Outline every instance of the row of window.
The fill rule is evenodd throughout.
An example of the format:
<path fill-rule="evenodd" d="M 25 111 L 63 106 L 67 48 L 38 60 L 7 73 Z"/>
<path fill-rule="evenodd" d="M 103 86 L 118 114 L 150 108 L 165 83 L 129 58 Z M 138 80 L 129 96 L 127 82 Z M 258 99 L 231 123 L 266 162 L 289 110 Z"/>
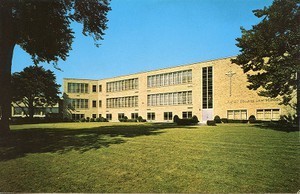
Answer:
<path fill-rule="evenodd" d="M 69 101 L 68 108 L 73 109 L 88 109 L 89 107 L 88 102 L 89 104 L 89 100 L 87 99 L 70 99 Z"/>
<path fill-rule="evenodd" d="M 86 83 L 68 83 L 67 88 L 68 93 L 88 93 L 88 84 Z"/>
<path fill-rule="evenodd" d="M 57 107 L 51 107 L 53 108 L 49 107 L 46 108 L 42 107 L 36 107 L 38 108 L 34 108 L 34 115 L 46 115 L 46 113 L 59 113 L 59 108 Z M 28 115 L 29 113 L 29 111 L 27 107 L 14 107 L 13 110 L 13 115 L 18 115 L 16 116 L 23 115 Z"/>
<path fill-rule="evenodd" d="M 256 119 L 259 120 L 279 120 L 280 118 L 280 109 L 257 109 L 256 112 Z M 247 110 L 228 110 L 227 113 L 227 117 L 228 119 L 232 119 L 247 120 L 248 119 Z"/>
<path fill-rule="evenodd" d="M 106 83 L 107 88 L 107 92 L 113 92 L 124 91 L 129 90 L 138 89 L 138 78 L 133 78 L 135 79 L 129 79 L 118 81 L 110 82 Z"/>
<path fill-rule="evenodd" d="M 147 105 L 149 106 L 153 106 L 170 105 L 175 105 L 188 104 L 192 104 L 192 91 L 183 91 L 181 92 L 165 93 L 155 94 L 151 94 L 147 96 Z"/>
<path fill-rule="evenodd" d="M 191 83 L 192 81 L 192 70 L 186 70 L 184 71 L 180 71 L 162 74 L 161 74 L 150 76 L 147 77 L 147 86 L 150 87 L 156 87 L 174 85 L 186 83 Z"/>
<path fill-rule="evenodd" d="M 124 97 L 110 98 L 106 99 L 106 107 L 109 108 L 114 108 L 131 107 L 137 107 L 138 105 L 138 96 L 126 96 L 128 97 Z"/>

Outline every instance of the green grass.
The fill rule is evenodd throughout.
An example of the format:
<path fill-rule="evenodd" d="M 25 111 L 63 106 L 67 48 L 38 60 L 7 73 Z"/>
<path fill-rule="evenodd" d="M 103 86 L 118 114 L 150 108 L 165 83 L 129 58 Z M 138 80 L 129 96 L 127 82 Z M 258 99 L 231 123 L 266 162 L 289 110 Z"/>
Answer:
<path fill-rule="evenodd" d="M 56 124 L 14 125 L 11 136 L 6 138 L 0 137 L 0 191 L 13 192 L 166 192 L 264 192 L 297 192 L 300 188 L 300 160 L 299 131 L 286 132 L 245 124 L 224 124 L 213 127 L 208 126 L 186 127 L 180 127 L 164 124 L 92 123 L 66 123 Z"/>

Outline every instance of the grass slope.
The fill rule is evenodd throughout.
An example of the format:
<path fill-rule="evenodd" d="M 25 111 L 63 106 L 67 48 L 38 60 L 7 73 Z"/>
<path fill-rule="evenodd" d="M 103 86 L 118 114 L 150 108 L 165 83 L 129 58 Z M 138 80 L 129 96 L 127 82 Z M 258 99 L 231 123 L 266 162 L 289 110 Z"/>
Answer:
<path fill-rule="evenodd" d="M 0 191 L 13 192 L 219 192 L 298 192 L 300 183 L 299 132 L 286 132 L 263 129 L 256 126 L 244 124 L 224 124 L 213 127 L 206 126 L 190 127 L 177 127 L 172 125 L 154 124 L 92 123 L 65 123 L 56 124 L 14 125 L 11 137 L 7 138 L 0 137 Z"/>

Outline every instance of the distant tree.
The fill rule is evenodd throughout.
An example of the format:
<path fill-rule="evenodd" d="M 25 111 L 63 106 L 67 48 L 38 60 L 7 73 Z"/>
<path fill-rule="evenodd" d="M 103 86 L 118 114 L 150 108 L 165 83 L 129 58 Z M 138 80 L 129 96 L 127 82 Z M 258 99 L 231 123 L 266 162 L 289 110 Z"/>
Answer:
<path fill-rule="evenodd" d="M 77 22 L 83 24 L 83 34 L 92 36 L 98 46 L 97 41 L 102 39 L 107 22 L 107 14 L 110 9 L 109 4 L 111 0 L 21 0 L 1 0 L 0 3 L 0 95 L 0 110 L 2 114 L 0 121 L 0 132 L 5 133 L 9 132 L 9 120 L 11 109 L 10 105 L 11 99 L 11 89 L 10 85 L 11 79 L 11 71 L 13 52 L 15 45 L 19 45 L 23 49 L 30 54 L 34 63 L 45 62 L 54 62 L 54 66 L 59 59 L 66 60 L 74 38 L 74 33 L 69 25 L 73 22 Z"/>
<path fill-rule="evenodd" d="M 300 0 L 275 0 L 271 6 L 256 10 L 253 11 L 255 16 L 262 19 L 261 22 L 256 25 L 252 26 L 252 29 L 248 30 L 241 28 L 242 34 L 241 38 L 237 38 L 238 43 L 236 44 L 240 49 L 240 54 L 231 62 L 238 64 L 243 68 L 244 72 L 248 74 L 249 89 L 254 90 L 261 88 L 259 95 L 273 98 L 281 96 L 283 100 L 282 103 L 286 105 L 291 103 L 291 99 L 295 96 L 295 92 L 297 89 L 297 114 L 299 117 L 300 79 Z"/>
<path fill-rule="evenodd" d="M 43 67 L 35 66 L 28 66 L 23 71 L 12 74 L 12 101 L 17 105 L 21 107 L 25 106 L 28 110 L 28 114 L 30 118 L 33 118 L 35 108 L 39 106 L 53 106 L 59 102 L 59 87 L 61 86 L 56 83 L 56 78 L 53 72 L 49 70 L 45 70 Z"/>

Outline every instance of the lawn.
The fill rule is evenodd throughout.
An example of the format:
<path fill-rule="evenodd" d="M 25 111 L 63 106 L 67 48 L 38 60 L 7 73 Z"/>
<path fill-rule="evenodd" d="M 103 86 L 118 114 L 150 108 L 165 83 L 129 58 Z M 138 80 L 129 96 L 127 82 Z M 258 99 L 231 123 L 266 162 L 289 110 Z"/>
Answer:
<path fill-rule="evenodd" d="M 13 125 L 11 137 L 0 137 L 0 191 L 11 192 L 146 192 L 237 192 L 241 193 L 258 192 L 297 192 L 300 188 L 300 158 L 299 131 L 287 132 L 246 124 L 221 124 L 217 126 L 179 127 L 170 124 L 104 123 L 63 123 L 55 124 Z"/>

